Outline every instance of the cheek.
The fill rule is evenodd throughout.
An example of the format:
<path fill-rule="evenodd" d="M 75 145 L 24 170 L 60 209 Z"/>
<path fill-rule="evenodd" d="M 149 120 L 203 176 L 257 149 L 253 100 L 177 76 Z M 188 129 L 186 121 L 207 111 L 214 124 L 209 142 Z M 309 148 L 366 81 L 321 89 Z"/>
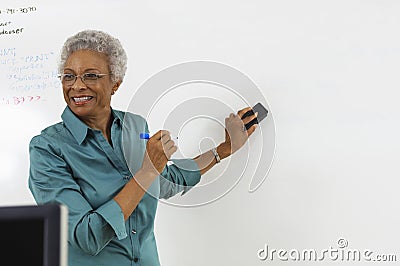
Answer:
<path fill-rule="evenodd" d="M 103 98 L 104 98 L 108 100 L 110 100 L 112 95 L 113 87 L 108 84 L 104 86 L 103 87 L 101 91 L 102 97 Z"/>
<path fill-rule="evenodd" d="M 112 104 L 111 103 L 112 95 L 111 96 L 111 91 L 106 91 L 104 95 L 103 94 L 104 100 L 104 102 L 108 105 Z"/>
<path fill-rule="evenodd" d="M 63 95 L 65 100 L 67 101 L 69 99 L 68 94 L 68 90 L 67 89 L 63 89 Z"/>

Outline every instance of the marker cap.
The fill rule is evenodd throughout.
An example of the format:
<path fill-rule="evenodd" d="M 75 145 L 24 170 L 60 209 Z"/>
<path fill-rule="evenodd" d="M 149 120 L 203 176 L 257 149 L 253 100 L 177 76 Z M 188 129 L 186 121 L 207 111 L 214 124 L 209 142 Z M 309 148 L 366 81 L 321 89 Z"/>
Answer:
<path fill-rule="evenodd" d="M 149 139 L 150 138 L 150 134 L 148 133 L 140 133 L 140 139 Z"/>

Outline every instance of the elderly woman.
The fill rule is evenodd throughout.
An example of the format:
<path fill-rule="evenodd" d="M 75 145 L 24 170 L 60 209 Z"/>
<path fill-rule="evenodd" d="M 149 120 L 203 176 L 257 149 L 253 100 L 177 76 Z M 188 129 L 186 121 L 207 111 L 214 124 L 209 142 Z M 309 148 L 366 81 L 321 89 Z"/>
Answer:
<path fill-rule="evenodd" d="M 225 119 L 226 133 L 225 141 L 215 148 L 200 155 L 193 159 L 184 159 L 172 165 L 166 163 L 177 149 L 167 130 L 160 130 L 149 139 L 141 141 L 133 140 L 129 143 L 122 143 L 122 130 L 129 130 L 130 136 L 137 136 L 142 132 L 148 132 L 147 122 L 140 116 L 112 109 L 110 105 L 111 98 L 119 89 L 125 75 L 127 58 L 124 50 L 118 40 L 106 33 L 99 31 L 85 30 L 67 39 L 62 49 L 59 68 L 64 98 L 67 105 L 61 117 L 63 121 L 45 129 L 30 141 L 30 167 L 29 186 L 37 204 L 56 203 L 67 205 L 69 212 L 69 232 L 68 236 L 69 248 L 69 265 L 159 265 L 159 261 L 154 233 L 154 222 L 158 198 L 168 198 L 197 184 L 203 174 L 217 163 L 241 148 L 255 129 L 254 125 L 246 131 L 242 126 L 255 118 L 257 114 L 241 119 L 250 108 L 241 109 L 237 115 L 231 114 Z M 127 160 L 122 147 L 127 147 L 132 153 Z"/>

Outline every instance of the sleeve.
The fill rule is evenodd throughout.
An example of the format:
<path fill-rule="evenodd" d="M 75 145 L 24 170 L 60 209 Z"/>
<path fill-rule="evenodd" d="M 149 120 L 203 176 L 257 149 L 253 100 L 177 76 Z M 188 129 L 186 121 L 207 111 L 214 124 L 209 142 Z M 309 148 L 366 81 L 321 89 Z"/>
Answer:
<path fill-rule="evenodd" d="M 174 163 L 166 166 L 163 170 L 159 177 L 160 183 L 160 193 L 159 198 L 167 199 L 175 195 L 181 191 L 183 195 L 199 182 L 201 177 L 199 168 L 197 164 L 194 160 L 190 159 L 176 159 L 171 161 Z M 148 123 L 142 118 L 145 125 L 145 132 L 149 133 Z"/>
<path fill-rule="evenodd" d="M 194 160 L 190 159 L 174 159 L 172 164 L 165 167 L 163 171 L 160 175 L 160 198 L 167 199 L 175 195 L 181 191 L 183 195 L 199 182 L 201 177 L 200 172 L 197 164 Z"/>
<path fill-rule="evenodd" d="M 36 136 L 31 141 L 29 147 L 30 161 L 29 182 L 28 180 L 29 187 L 35 199 L 38 204 L 56 203 L 66 205 L 68 209 L 68 240 L 74 246 L 91 255 L 96 255 L 116 236 L 119 240 L 127 237 L 124 218 L 122 211 L 118 204 L 112 199 L 102 205 L 94 210 L 82 194 L 79 186 L 74 179 L 68 165 L 62 157 L 60 152 L 42 136 Z"/>

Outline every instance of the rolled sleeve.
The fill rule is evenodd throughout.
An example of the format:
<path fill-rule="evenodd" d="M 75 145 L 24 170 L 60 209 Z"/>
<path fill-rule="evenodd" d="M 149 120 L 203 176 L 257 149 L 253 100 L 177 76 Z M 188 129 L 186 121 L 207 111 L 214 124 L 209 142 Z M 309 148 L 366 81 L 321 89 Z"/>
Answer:
<path fill-rule="evenodd" d="M 194 160 L 190 159 L 174 159 L 172 165 L 166 166 L 160 176 L 160 198 L 166 199 L 175 195 L 178 193 L 182 192 L 181 196 L 186 193 L 194 186 L 199 182 L 201 177 L 199 168 L 197 164 Z"/>
<path fill-rule="evenodd" d="M 80 187 L 76 182 L 70 172 L 68 164 L 65 162 L 57 148 L 53 146 L 41 137 L 34 137 L 29 146 L 30 156 L 30 164 L 29 187 L 35 199 L 38 204 L 57 203 L 66 205 L 68 209 L 69 233 L 69 242 L 86 253 L 93 255 L 97 254 L 116 236 L 120 239 L 127 237 L 124 219 L 121 208 L 112 198 L 95 209 L 89 203 L 82 194 Z"/>
<path fill-rule="evenodd" d="M 95 212 L 102 216 L 105 221 L 111 226 L 115 233 L 115 234 L 119 240 L 123 239 L 127 236 L 124 218 L 124 215 L 120 207 L 115 200 L 111 200 L 99 207 Z"/>

